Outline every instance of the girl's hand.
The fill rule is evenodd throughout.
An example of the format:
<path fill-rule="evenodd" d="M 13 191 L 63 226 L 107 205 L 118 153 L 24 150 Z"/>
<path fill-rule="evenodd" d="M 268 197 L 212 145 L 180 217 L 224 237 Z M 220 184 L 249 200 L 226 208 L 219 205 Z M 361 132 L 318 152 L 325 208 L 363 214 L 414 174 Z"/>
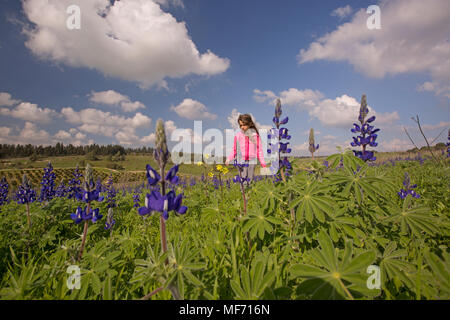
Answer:
<path fill-rule="evenodd" d="M 225 165 L 229 165 L 229 160 L 228 159 L 225 161 Z"/>

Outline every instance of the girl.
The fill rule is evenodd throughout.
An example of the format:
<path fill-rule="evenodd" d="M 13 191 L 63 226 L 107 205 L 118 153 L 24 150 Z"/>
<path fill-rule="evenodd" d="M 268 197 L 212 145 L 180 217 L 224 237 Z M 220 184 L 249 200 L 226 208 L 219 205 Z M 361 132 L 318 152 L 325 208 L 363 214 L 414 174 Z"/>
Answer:
<path fill-rule="evenodd" d="M 241 131 L 234 136 L 233 149 L 226 161 L 225 164 L 228 165 L 230 161 L 236 157 L 237 153 L 237 149 L 236 144 L 239 143 L 240 147 L 241 155 L 243 155 L 243 159 L 238 159 L 238 162 L 242 163 L 242 160 L 249 164 L 248 167 L 244 167 L 242 178 L 247 178 L 251 180 L 253 179 L 256 162 L 252 161 L 257 157 L 262 167 L 266 167 L 266 164 L 264 160 L 262 149 L 262 145 L 259 133 L 250 115 L 248 114 L 241 114 L 238 119 L 238 123 L 240 127 Z M 246 181 L 247 186 L 250 184 Z"/>

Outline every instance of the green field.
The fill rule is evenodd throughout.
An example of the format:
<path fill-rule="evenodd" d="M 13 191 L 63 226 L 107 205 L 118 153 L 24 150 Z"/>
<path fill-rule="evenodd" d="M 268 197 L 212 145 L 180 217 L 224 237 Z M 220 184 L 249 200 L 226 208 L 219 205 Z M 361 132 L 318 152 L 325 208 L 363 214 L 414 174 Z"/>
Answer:
<path fill-rule="evenodd" d="M 84 223 L 75 224 L 70 216 L 83 203 L 63 198 L 56 198 L 47 203 L 34 202 L 30 206 L 31 229 L 27 222 L 27 207 L 12 201 L 2 206 L 0 216 L 0 299 L 140 299 L 146 296 L 150 299 L 281 299 L 285 300 L 300 299 L 450 299 L 450 253 L 448 248 L 450 232 L 450 170 L 447 159 L 418 161 L 399 161 L 377 166 L 368 166 L 351 154 L 345 152 L 327 158 L 330 168 L 321 165 L 325 157 L 313 163 L 307 158 L 293 160 L 294 173 L 285 181 L 260 180 L 245 192 L 245 202 L 239 183 L 216 188 L 211 182 L 174 187 L 175 193 L 184 195 L 182 204 L 188 208 L 186 214 L 177 216 L 172 210 L 165 224 L 167 239 L 167 252 L 162 252 L 159 213 L 143 218 L 139 215 L 131 194 L 119 192 L 116 197 L 117 206 L 114 210 L 115 225 L 112 230 L 104 230 L 107 211 L 106 202 L 91 202 L 92 208 L 99 208 L 103 218 L 95 223 L 89 222 L 83 256 L 78 260 Z M 116 174 L 117 182 L 135 168 L 141 171 L 127 181 L 145 179 L 144 169 L 149 157 L 131 155 L 123 164 L 130 170 L 112 171 L 101 167 L 102 161 L 94 162 L 95 174 L 105 179 L 111 173 Z M 79 157 L 45 159 L 42 164 L 51 159 L 57 174 L 69 176 Z M 415 191 L 421 197 L 400 199 L 398 193 L 404 186 L 405 172 L 409 175 L 411 185 L 417 184 Z M 75 265 L 81 270 L 80 289 L 70 289 L 67 284 L 69 278 L 68 267 Z M 181 174 L 198 176 L 213 169 L 191 165 L 181 165 Z M 28 171 L 34 180 L 38 180 L 44 170 L 38 168 Z M 368 270 L 379 270 L 379 282 L 370 280 Z M 144 197 L 150 190 L 142 189 L 139 206 L 144 206 Z M 3 169 L 2 174 L 15 170 Z M 344 166 L 338 169 L 339 159 Z"/>

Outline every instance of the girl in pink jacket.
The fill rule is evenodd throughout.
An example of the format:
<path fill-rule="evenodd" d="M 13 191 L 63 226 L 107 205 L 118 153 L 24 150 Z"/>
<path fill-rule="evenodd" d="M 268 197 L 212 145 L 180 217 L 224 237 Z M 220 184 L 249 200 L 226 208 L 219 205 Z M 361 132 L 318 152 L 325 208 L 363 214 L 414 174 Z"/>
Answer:
<path fill-rule="evenodd" d="M 253 160 L 257 157 L 262 167 L 266 167 L 262 150 L 262 143 L 257 129 L 250 115 L 248 114 L 241 114 L 238 119 L 238 123 L 241 129 L 241 131 L 234 136 L 233 149 L 226 161 L 227 166 L 237 155 L 238 150 L 240 150 L 241 157 L 237 159 L 239 163 L 249 163 L 248 167 L 244 167 L 244 170 L 242 174 L 242 178 L 246 178 L 252 180 L 254 176 L 254 172 L 256 164 Z M 239 144 L 239 149 L 237 149 L 237 144 Z M 246 185 L 249 185 L 248 181 Z"/>

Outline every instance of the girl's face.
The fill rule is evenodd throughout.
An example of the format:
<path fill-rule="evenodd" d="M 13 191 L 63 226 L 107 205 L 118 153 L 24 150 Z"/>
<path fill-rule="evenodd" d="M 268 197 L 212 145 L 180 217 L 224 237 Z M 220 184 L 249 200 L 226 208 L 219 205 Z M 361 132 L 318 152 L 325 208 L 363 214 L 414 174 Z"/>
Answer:
<path fill-rule="evenodd" d="M 244 132 L 248 130 L 249 126 L 248 124 L 244 124 L 241 120 L 239 120 L 239 124 L 242 131 L 243 130 Z"/>

